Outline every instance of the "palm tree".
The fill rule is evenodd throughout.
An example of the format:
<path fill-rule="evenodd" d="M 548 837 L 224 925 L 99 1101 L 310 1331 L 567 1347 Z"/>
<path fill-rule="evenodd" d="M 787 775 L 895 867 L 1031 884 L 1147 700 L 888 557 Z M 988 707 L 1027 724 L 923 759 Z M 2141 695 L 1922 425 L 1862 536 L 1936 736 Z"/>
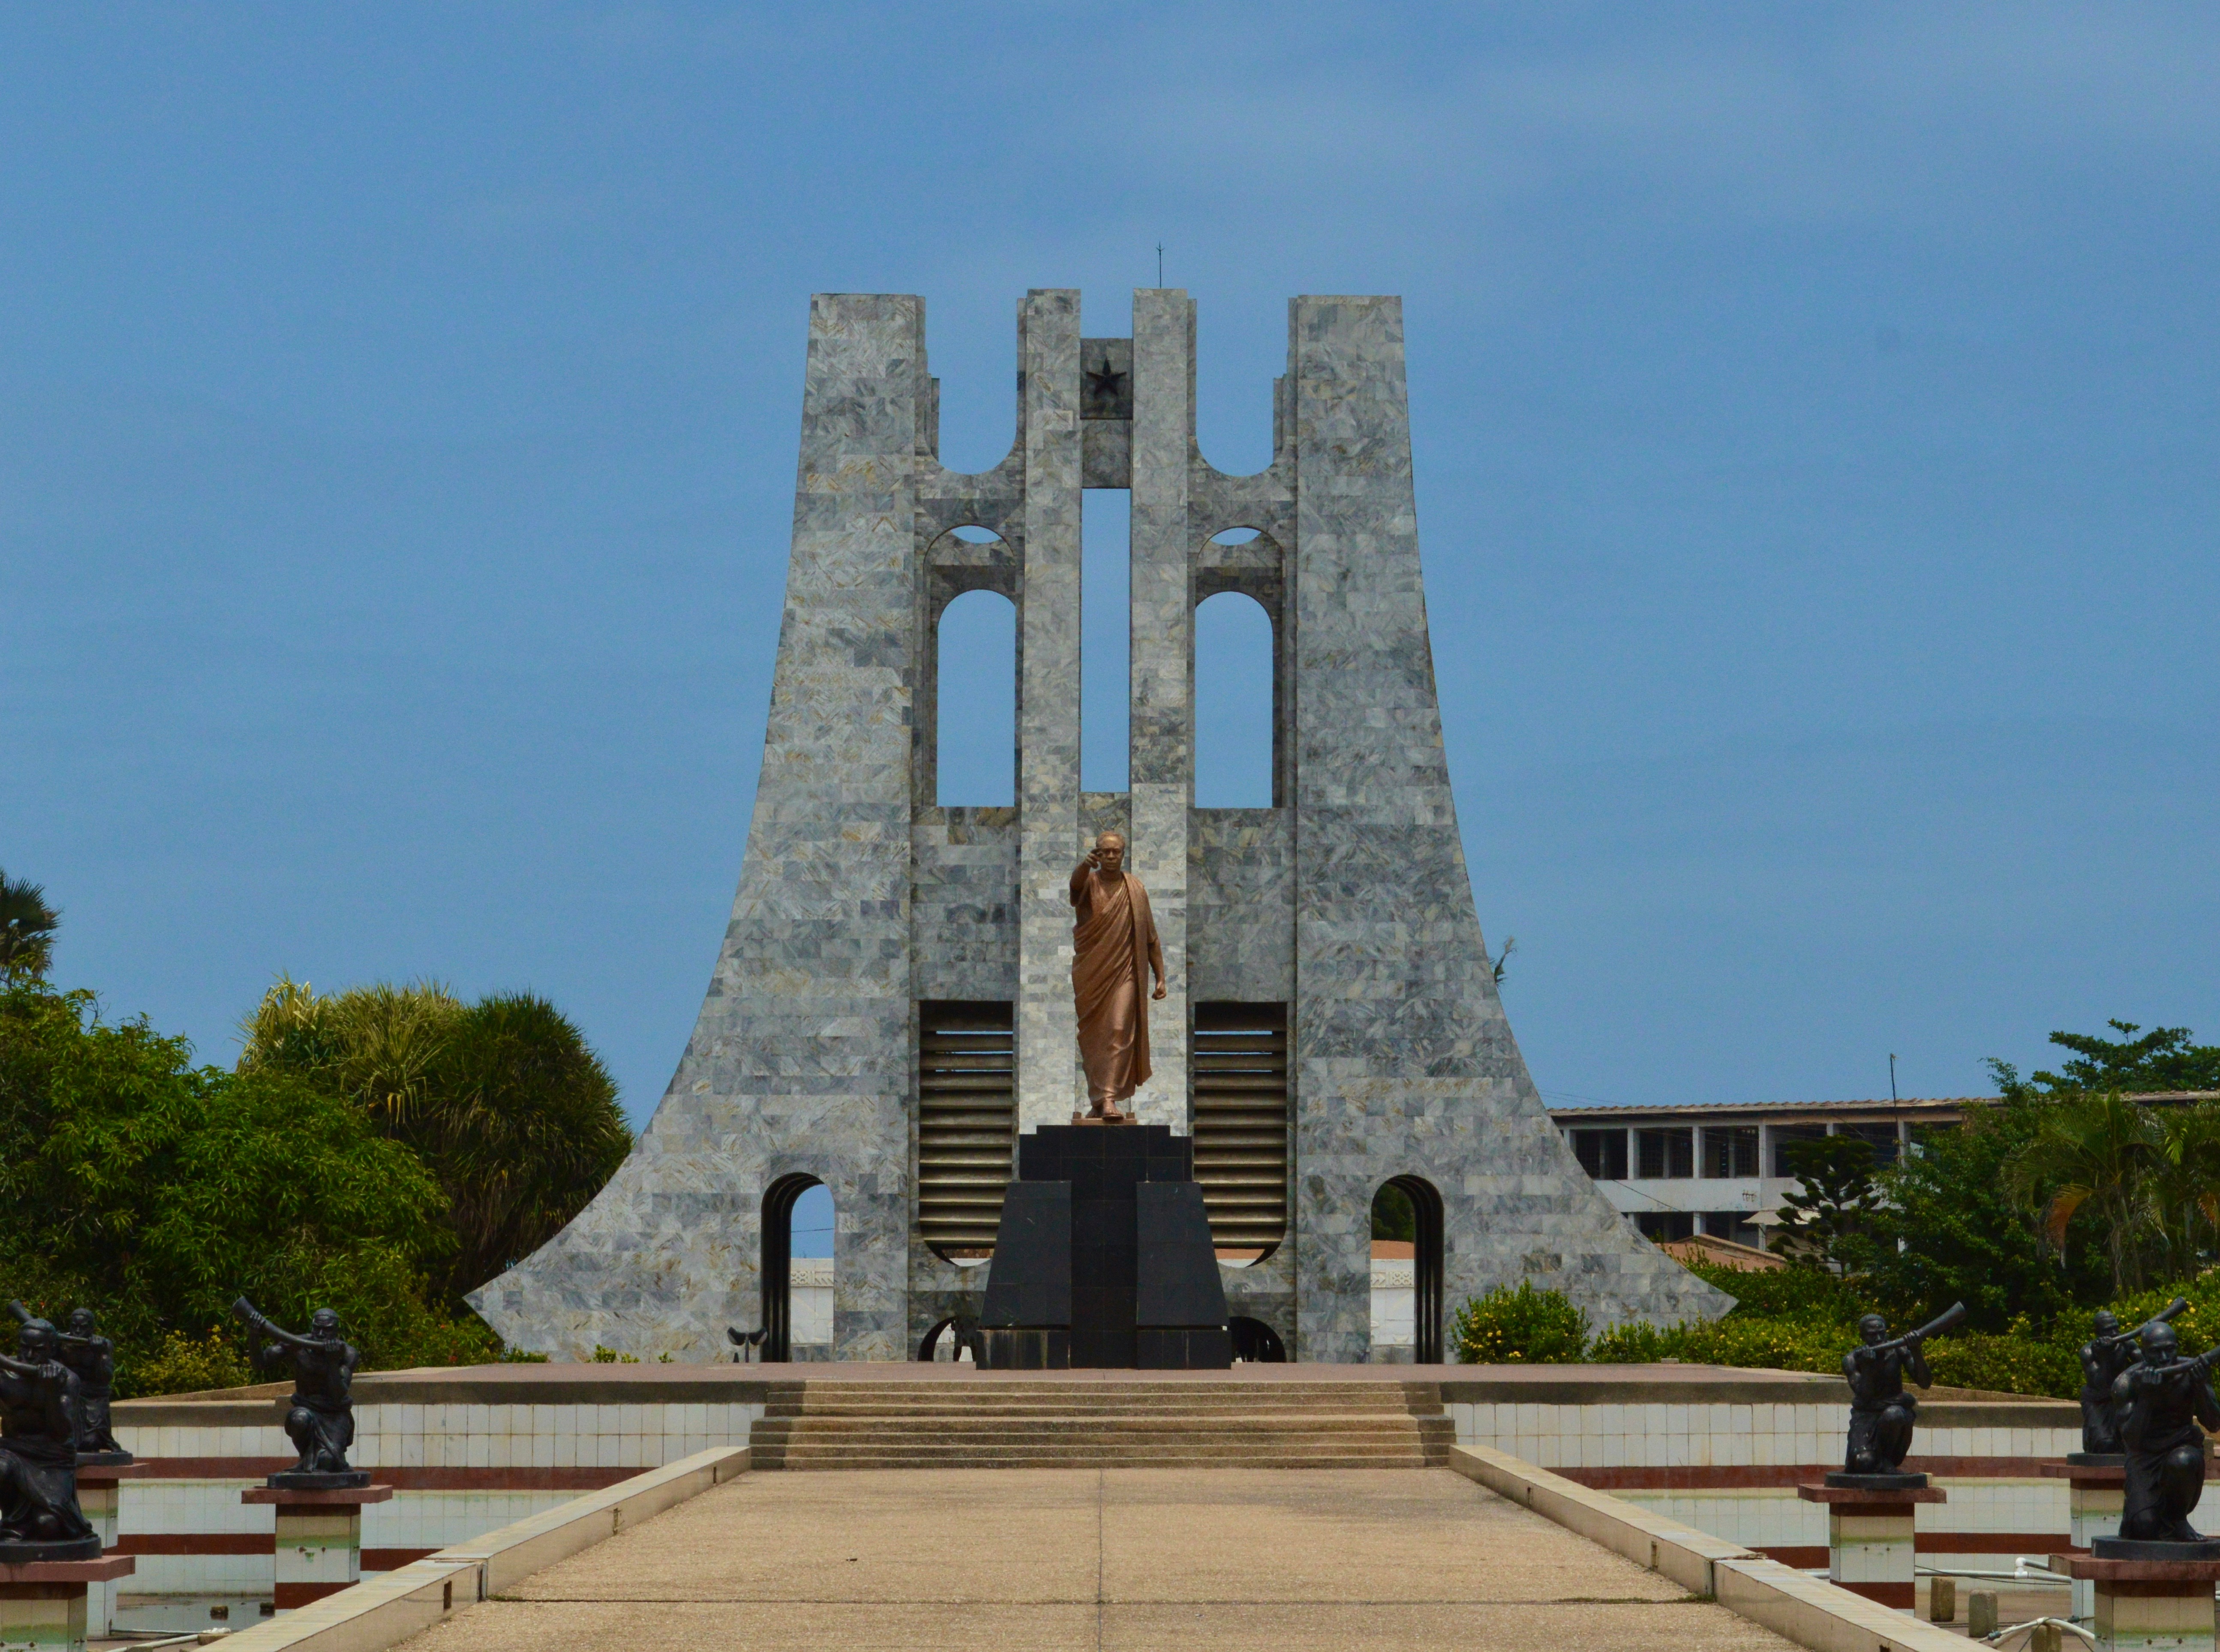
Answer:
<path fill-rule="evenodd" d="M 22 879 L 11 879 L 0 869 L 0 979 L 42 978 L 51 966 L 53 941 L 61 914 L 46 901 L 44 887 Z"/>
<path fill-rule="evenodd" d="M 321 997 L 309 985 L 281 976 L 244 1023 L 240 1070 L 289 1070 L 365 1109 L 383 1132 L 415 1150 L 446 1191 L 455 1250 L 438 1264 L 436 1283 L 458 1298 L 543 1244 L 599 1191 L 633 1146 L 612 1077 L 577 1027 L 546 1001 L 527 994 L 493 995 L 467 1006 L 437 983 L 378 984 Z"/>
<path fill-rule="evenodd" d="M 2161 1135 L 2148 1111 L 2110 1091 L 2055 1102 L 2033 1136 L 2006 1159 L 2003 1170 L 2007 1194 L 2038 1217 L 2044 1237 L 2063 1256 L 2067 1228 L 2076 1215 L 2086 1210 L 2103 1237 L 2116 1294 L 2140 1287 L 2148 1243 L 2162 1236 L 2152 1176 Z"/>
<path fill-rule="evenodd" d="M 2220 1230 L 2220 1107 L 2209 1102 L 2151 1111 L 2155 1134 L 2149 1171 L 2153 1208 L 2169 1273 L 2180 1277 L 2198 1272 Z"/>

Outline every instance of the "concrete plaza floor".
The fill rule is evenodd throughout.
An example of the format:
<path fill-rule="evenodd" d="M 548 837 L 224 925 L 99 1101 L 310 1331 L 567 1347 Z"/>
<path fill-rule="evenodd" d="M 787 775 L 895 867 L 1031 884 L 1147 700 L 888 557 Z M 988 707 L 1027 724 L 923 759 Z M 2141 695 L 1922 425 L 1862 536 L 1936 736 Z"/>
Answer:
<path fill-rule="evenodd" d="M 558 1649 L 863 1649 L 974 1645 L 1005 1649 L 1273 1648 L 1275 1652 L 1449 1645 L 1571 1652 L 1769 1652 L 1792 1644 L 1444 1469 L 1334 1472 L 1142 1469 L 752 1474 L 538 1574 L 409 1643 L 411 1652 L 558 1652 Z"/>

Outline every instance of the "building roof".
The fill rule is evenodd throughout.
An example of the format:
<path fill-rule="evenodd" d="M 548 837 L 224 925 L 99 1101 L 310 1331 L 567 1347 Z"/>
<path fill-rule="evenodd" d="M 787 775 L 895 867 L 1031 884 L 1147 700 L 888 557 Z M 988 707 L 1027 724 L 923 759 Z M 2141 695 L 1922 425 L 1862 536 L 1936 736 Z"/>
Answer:
<path fill-rule="evenodd" d="M 1781 1101 L 1719 1103 L 1664 1103 L 1637 1106 L 1599 1105 L 1550 1106 L 1549 1112 L 1556 1122 L 1693 1115 L 1708 1118 L 1771 1117 L 1784 1114 L 1901 1116 L 1907 1113 L 1962 1113 L 1970 1109 L 1997 1105 L 2001 1098 L 1992 1095 L 1954 1098 L 1903 1098 L 1899 1100 Z M 2220 1090 L 2130 1093 L 2124 1099 L 2150 1106 L 2170 1106 L 2220 1100 Z"/>
<path fill-rule="evenodd" d="M 1643 1106 L 1552 1106 L 1550 1110 L 1553 1119 L 1603 1119 L 1641 1116 L 1699 1114 L 1708 1117 L 1768 1116 L 1784 1113 L 1847 1114 L 1961 1112 L 1975 1107 L 1995 1105 L 1999 1098 L 1989 1096 L 1959 1098 L 1905 1098 L 1901 1100 L 1788 1101 L 1734 1103 L 1652 1104 Z"/>

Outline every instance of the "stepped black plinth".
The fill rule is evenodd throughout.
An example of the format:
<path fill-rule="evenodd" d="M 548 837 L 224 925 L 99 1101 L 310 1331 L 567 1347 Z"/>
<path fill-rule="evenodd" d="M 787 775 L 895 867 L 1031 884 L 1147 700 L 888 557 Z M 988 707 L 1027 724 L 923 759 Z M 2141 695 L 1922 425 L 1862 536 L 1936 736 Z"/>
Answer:
<path fill-rule="evenodd" d="M 1200 1186 L 1192 1178 L 1192 1141 L 1161 1125 L 1048 1126 L 1020 1138 L 1018 1177 L 1007 1189 L 981 1323 L 990 1368 L 1230 1368 L 1232 1354 L 1225 1297 Z"/>

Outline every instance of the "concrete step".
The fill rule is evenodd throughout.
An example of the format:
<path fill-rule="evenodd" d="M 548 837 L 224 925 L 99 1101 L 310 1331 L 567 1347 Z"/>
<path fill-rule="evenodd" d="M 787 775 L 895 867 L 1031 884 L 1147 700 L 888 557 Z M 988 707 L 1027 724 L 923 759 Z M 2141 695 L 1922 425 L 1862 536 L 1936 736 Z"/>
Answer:
<path fill-rule="evenodd" d="M 864 1450 L 843 1452 L 797 1452 L 769 1458 L 753 1466 L 764 1472 L 845 1469 L 1020 1468 L 1151 1468 L 1331 1469 L 1350 1468 L 1421 1468 L 1442 1465 L 1446 1457 L 1412 1451 L 1262 1452 L 1233 1456 L 1164 1449 L 1118 1453 L 1028 1453 L 967 1448 L 945 1450 Z"/>
<path fill-rule="evenodd" d="M 914 1405 L 842 1403 L 789 1406 L 766 1406 L 764 1415 L 780 1418 L 899 1416 L 923 1418 L 957 1417 L 1051 1418 L 1080 1415 L 1111 1417 L 1181 1417 L 1204 1420 L 1221 1417 L 1319 1418 L 1443 1417 L 1447 1413 L 1440 1407 L 1320 1406 L 1306 1407 L 1175 1406 L 1149 1404 L 1089 1404 L 1067 1397 L 1055 1403 L 1017 1404 L 987 1402 L 969 1405 L 924 1401 Z"/>
<path fill-rule="evenodd" d="M 1076 1434 L 1096 1434 L 1108 1440 L 1131 1434 L 1178 1434 L 1185 1439 L 1305 1438 L 1343 1434 L 1453 1434 L 1449 1417 L 1307 1417 L 1300 1419 L 1275 1417 L 942 1417 L 925 1424 L 910 1417 L 765 1417 L 751 1431 L 756 1439 L 842 1439 L 853 1434 L 906 1434 L 917 1439 L 950 1439 L 960 1433 L 1005 1439 L 1069 1439 Z"/>
<path fill-rule="evenodd" d="M 1125 1445 L 1187 1445 L 1194 1450 L 1278 1450 L 1289 1445 L 1413 1445 L 1452 1441 L 1455 1434 L 1410 1428 L 1290 1428 L 1202 1435 L 1184 1428 L 1090 1428 L 1076 1425 L 1021 1434 L 1000 1428 L 935 1428 L 926 1433 L 914 1428 L 845 1428 L 841 1430 L 756 1430 L 751 1444 L 789 1449 L 795 1445 L 905 1445 L 918 1440 L 936 1445 L 1038 1445 L 1046 1450 L 1086 1446 L 1092 1450 L 1118 1450 Z"/>

